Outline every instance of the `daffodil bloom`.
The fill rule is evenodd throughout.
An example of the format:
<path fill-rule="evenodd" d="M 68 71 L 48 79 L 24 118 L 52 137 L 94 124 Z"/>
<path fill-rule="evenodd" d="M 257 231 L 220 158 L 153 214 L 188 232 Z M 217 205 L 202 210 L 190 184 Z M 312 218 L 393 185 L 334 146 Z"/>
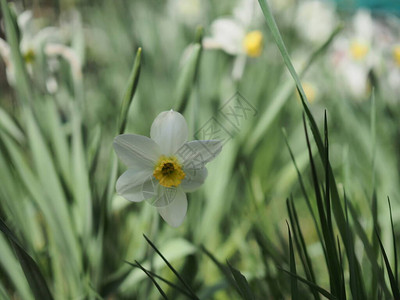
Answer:
<path fill-rule="evenodd" d="M 257 30 L 246 30 L 242 24 L 234 19 L 226 18 L 222 18 L 215 21 L 211 26 L 212 36 L 204 39 L 203 44 L 206 49 L 221 49 L 229 54 L 236 55 L 246 55 L 250 57 L 257 57 L 261 55 L 263 47 L 263 36 L 261 31 Z"/>
<path fill-rule="evenodd" d="M 310 1 L 302 1 L 298 3 L 298 7 L 295 19 L 294 19 L 297 31 L 300 36 L 310 42 L 319 45 L 326 41 L 335 28 L 337 22 L 337 18 L 335 12 L 335 6 L 331 3 L 322 1 L 312 0 Z"/>
<path fill-rule="evenodd" d="M 359 10 L 354 17 L 351 30 L 342 36 L 337 38 L 334 44 L 333 62 L 335 70 L 338 74 L 337 75 L 353 96 L 357 98 L 364 98 L 369 91 L 369 73 L 377 67 L 379 63 L 380 54 L 380 50 L 374 42 L 374 35 L 376 32 L 377 25 L 368 11 Z"/>
<path fill-rule="evenodd" d="M 231 55 L 235 55 L 236 57 L 232 73 L 234 79 L 240 79 L 243 73 L 247 57 L 258 57 L 262 54 L 264 43 L 264 38 L 261 30 L 251 29 L 258 20 L 256 13 L 260 11 L 255 8 L 255 2 L 250 0 L 242 0 L 234 11 L 233 16 L 229 17 L 225 17 L 215 20 L 211 25 L 211 36 L 203 39 L 203 47 L 206 49 L 220 49 Z"/>
<path fill-rule="evenodd" d="M 21 13 L 17 19 L 18 27 L 21 33 L 21 39 L 19 48 L 27 70 L 30 76 L 34 76 L 34 71 L 43 70 L 43 66 L 37 65 L 41 63 L 46 63 L 46 67 L 49 71 L 50 75 L 47 76 L 45 84 L 48 92 L 52 93 L 56 92 L 58 84 L 52 74 L 50 63 L 56 61 L 55 56 L 63 57 L 71 66 L 72 75 L 78 79 L 81 77 L 81 64 L 76 53 L 72 48 L 65 46 L 65 42 L 62 38 L 62 33 L 59 27 L 46 27 L 39 30 L 37 27 L 31 11 L 28 10 Z M 0 38 L 0 55 L 5 63 L 6 69 L 7 79 L 10 85 L 14 86 L 16 82 L 14 66 L 11 57 L 11 52 L 10 45 L 4 40 Z"/>
<path fill-rule="evenodd" d="M 164 220 L 173 227 L 179 226 L 184 220 L 187 209 L 187 203 L 186 192 L 194 191 L 204 183 L 207 173 L 205 165 L 216 157 L 222 149 L 221 141 L 214 140 L 203 141 L 197 140 L 187 142 L 188 134 L 188 127 L 184 117 L 179 113 L 171 110 L 160 113 L 156 118 L 151 126 L 150 137 L 132 134 L 123 134 L 116 137 L 114 141 L 114 148 L 119 158 L 128 168 L 117 181 L 116 188 L 118 194 L 131 201 L 138 202 L 145 200 L 157 207 L 158 211 Z"/>

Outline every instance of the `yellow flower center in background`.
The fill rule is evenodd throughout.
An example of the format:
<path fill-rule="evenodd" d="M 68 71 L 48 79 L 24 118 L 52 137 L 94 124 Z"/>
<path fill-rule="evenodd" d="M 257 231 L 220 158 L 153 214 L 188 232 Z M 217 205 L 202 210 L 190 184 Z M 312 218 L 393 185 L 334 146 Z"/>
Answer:
<path fill-rule="evenodd" d="M 168 157 L 164 156 L 161 156 L 154 169 L 153 175 L 159 182 L 162 186 L 167 187 L 176 187 L 180 185 L 181 181 L 185 178 L 185 174 L 182 169 L 182 167 L 175 156 Z"/>
<path fill-rule="evenodd" d="M 350 48 L 350 52 L 353 58 L 357 60 L 362 60 L 366 56 L 369 51 L 369 46 L 364 43 L 358 41 L 354 41 L 351 45 Z"/>
<path fill-rule="evenodd" d="M 262 31 L 250 31 L 245 37 L 243 41 L 243 44 L 246 54 L 251 57 L 257 57 L 261 55 L 263 43 L 263 36 L 261 32 Z"/>
<path fill-rule="evenodd" d="M 35 54 L 33 50 L 34 49 L 29 49 L 24 53 L 23 57 L 26 63 L 33 63 L 33 62 L 35 59 Z"/>
<path fill-rule="evenodd" d="M 399 66 L 400 68 L 400 45 L 396 45 L 393 49 L 393 57 L 398 67 Z"/>
<path fill-rule="evenodd" d="M 305 83 L 302 83 L 303 90 L 306 96 L 309 103 L 313 103 L 316 99 L 317 95 L 317 91 L 315 87 L 312 83 L 307 82 L 303 82 Z M 297 90 L 296 95 L 298 100 L 301 101 L 300 95 L 299 94 Z"/>

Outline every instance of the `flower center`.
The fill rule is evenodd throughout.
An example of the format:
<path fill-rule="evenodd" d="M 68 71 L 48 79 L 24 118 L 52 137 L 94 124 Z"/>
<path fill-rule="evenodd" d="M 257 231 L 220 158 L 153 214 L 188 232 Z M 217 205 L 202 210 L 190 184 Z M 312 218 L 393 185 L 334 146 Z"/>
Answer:
<path fill-rule="evenodd" d="M 393 57 L 398 67 L 400 67 L 400 45 L 396 45 L 393 49 Z"/>
<path fill-rule="evenodd" d="M 33 63 L 33 62 L 35 59 L 35 53 L 33 49 L 29 49 L 24 53 L 23 57 L 26 63 Z"/>
<path fill-rule="evenodd" d="M 312 83 L 308 82 L 303 82 L 305 83 L 302 83 L 304 93 L 306 94 L 307 100 L 310 102 L 308 103 L 312 103 L 316 100 L 317 92 L 317 91 L 315 87 Z M 297 91 L 297 96 L 300 101 L 300 96 L 298 92 Z"/>
<path fill-rule="evenodd" d="M 172 186 L 176 187 L 180 185 L 181 181 L 185 178 L 185 174 L 180 164 L 175 156 L 165 157 L 167 156 L 161 156 L 154 168 L 153 176 L 157 179 L 162 186 L 167 187 L 172 187 Z"/>
<path fill-rule="evenodd" d="M 247 34 L 246 35 L 243 41 L 243 44 L 246 54 L 251 57 L 259 57 L 262 51 L 263 41 L 263 36 L 261 32 L 261 31 L 256 30 L 258 31 L 252 31 Z"/>
<path fill-rule="evenodd" d="M 350 52 L 353 58 L 357 60 L 362 60 L 366 56 L 369 51 L 369 46 L 364 43 L 358 41 L 354 41 L 351 45 L 350 48 Z"/>

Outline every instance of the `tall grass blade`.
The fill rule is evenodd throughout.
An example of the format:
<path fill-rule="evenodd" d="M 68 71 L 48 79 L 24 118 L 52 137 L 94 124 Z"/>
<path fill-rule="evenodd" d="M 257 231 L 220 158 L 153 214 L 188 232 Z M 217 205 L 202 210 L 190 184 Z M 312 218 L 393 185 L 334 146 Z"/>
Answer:
<path fill-rule="evenodd" d="M 0 221 L 0 229 L 8 238 L 12 244 L 13 247 L 26 277 L 33 293 L 36 299 L 50 300 L 54 298 L 53 297 L 42 274 L 38 265 L 28 253 L 23 249 L 15 235 L 11 231 L 1 218 Z"/>
<path fill-rule="evenodd" d="M 0 0 L 0 5 L 4 20 L 6 37 L 11 49 L 11 57 L 12 63 L 15 69 L 16 84 L 16 90 L 20 100 L 23 103 L 31 103 L 32 99 L 32 91 L 28 77 L 28 75 L 24 61 L 20 51 L 20 43 L 18 33 L 17 22 L 14 14 L 12 14 L 6 0 Z"/>
<path fill-rule="evenodd" d="M 189 298 L 192 298 L 192 295 L 185 290 L 168 280 L 147 269 L 146 268 L 147 273 L 151 275 L 153 277 L 158 279 L 162 281 L 171 287 L 175 289 Z M 127 263 L 133 267 L 139 268 L 143 270 L 144 269 L 146 269 L 142 266 L 140 266 L 136 264 L 125 261 Z"/>
<path fill-rule="evenodd" d="M 290 227 L 288 222 L 286 222 L 287 224 L 289 239 L 289 246 L 290 266 L 290 272 L 293 274 L 297 275 L 296 266 L 295 256 L 294 254 L 292 238 Z M 297 278 L 293 276 L 291 276 L 291 296 L 292 300 L 297 300 L 299 296 L 297 282 Z"/>
<path fill-rule="evenodd" d="M 177 95 L 175 107 L 176 111 L 183 113 L 188 103 L 188 101 L 199 71 L 200 62 L 202 51 L 202 47 L 200 43 L 196 43 L 192 45 L 190 56 L 187 61 L 182 70 L 179 79 L 178 77 L 177 90 Z M 199 39 L 199 37 L 196 38 Z"/>
<path fill-rule="evenodd" d="M 330 281 L 332 294 L 336 296 L 343 295 L 341 281 L 342 283 L 341 277 L 337 251 L 335 241 L 331 231 L 329 229 L 326 218 L 326 214 L 320 190 L 316 168 L 313 157 L 310 142 L 309 140 L 307 126 L 304 115 L 303 116 L 303 122 L 307 145 L 309 153 L 310 162 L 311 170 L 315 193 L 317 203 L 318 213 L 325 245 L 326 249 L 326 256 L 325 256 L 330 276 Z"/>
<path fill-rule="evenodd" d="M 213 256 L 211 252 L 210 252 L 203 246 L 202 245 L 201 249 L 211 260 L 218 268 L 224 275 L 226 279 L 230 284 L 232 286 L 236 289 L 239 294 L 240 294 L 240 291 L 237 283 L 234 279 L 231 272 L 230 272 L 226 266 L 221 263 Z"/>
<path fill-rule="evenodd" d="M 317 283 L 315 275 L 310 257 L 308 253 L 307 246 L 305 242 L 304 237 L 302 232 L 294 203 L 292 198 L 287 200 L 287 208 L 289 215 L 291 225 L 293 229 L 293 233 L 295 241 L 299 254 L 301 260 L 304 268 L 307 279 L 312 282 Z M 311 292 L 312 292 L 315 299 L 320 299 L 319 293 L 314 290 L 310 288 Z M 326 251 L 324 248 L 324 252 Z M 322 246 L 323 248 L 323 243 Z"/>
<path fill-rule="evenodd" d="M 168 298 L 165 293 L 153 277 L 139 262 L 135 261 L 137 266 L 149 277 L 161 295 L 165 300 L 168 300 Z"/>
<path fill-rule="evenodd" d="M 168 261 L 157 248 L 150 240 L 147 236 L 143 234 L 144 237 L 148 243 L 154 250 L 162 259 L 166 264 L 168 267 L 175 275 L 178 279 L 185 287 L 190 294 L 196 299 L 198 299 L 192 289 L 180 275 L 173 267 Z"/>
<path fill-rule="evenodd" d="M 236 282 L 240 292 L 241 297 L 245 300 L 255 300 L 254 296 L 248 283 L 246 279 L 241 273 L 241 272 L 231 266 L 229 262 L 227 262 L 229 268 L 233 276 L 233 277 Z"/>
<path fill-rule="evenodd" d="M 299 78 L 295 70 L 291 61 L 287 50 L 274 19 L 271 11 L 266 1 L 267 0 L 258 0 L 269 28 L 280 51 L 287 68 L 296 84 L 304 111 L 310 124 L 311 129 L 322 161 L 325 161 L 325 154 L 323 142 L 319 130 L 308 106 L 307 102 L 307 98 L 303 89 Z M 329 163 L 327 164 L 329 169 L 324 171 L 329 173 L 331 188 L 332 204 L 336 222 L 338 226 L 341 237 L 344 238 L 346 230 L 345 219 L 342 207 L 341 206 L 340 199 L 332 169 Z"/>
<path fill-rule="evenodd" d="M 137 88 L 139 80 L 141 67 L 141 57 L 142 49 L 138 48 L 135 59 L 133 67 L 129 78 L 128 83 L 122 103 L 120 112 L 118 120 L 118 134 L 122 134 L 125 130 L 127 122 L 127 117 L 129 110 L 131 104 Z"/>
<path fill-rule="evenodd" d="M 378 233 L 377 231 L 376 233 L 379 243 L 382 255 L 383 255 L 384 260 L 386 268 L 390 283 L 392 292 L 392 295 L 395 300 L 400 300 L 400 291 L 391 268 L 390 263 L 383 245 Z"/>
<path fill-rule="evenodd" d="M 388 202 L 390 214 L 391 227 L 392 233 L 393 244 L 394 262 L 394 272 L 395 282 L 398 287 L 399 282 L 398 279 L 398 265 L 397 250 L 396 235 L 394 229 L 394 225 L 393 220 L 391 204 L 389 196 L 388 198 Z"/>
<path fill-rule="evenodd" d="M 328 299 L 333 300 L 339 299 L 326 290 L 312 282 L 302 277 L 292 273 L 291 272 L 279 267 L 278 268 L 278 269 L 284 272 L 309 286 L 311 288 L 315 290 Z"/>

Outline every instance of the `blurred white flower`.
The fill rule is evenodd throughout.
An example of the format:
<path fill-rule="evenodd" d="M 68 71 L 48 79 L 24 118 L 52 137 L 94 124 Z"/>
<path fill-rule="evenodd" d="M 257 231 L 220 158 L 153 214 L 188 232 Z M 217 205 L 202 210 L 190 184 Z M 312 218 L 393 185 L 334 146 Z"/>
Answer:
<path fill-rule="evenodd" d="M 73 76 L 80 80 L 81 76 L 81 65 L 80 61 L 72 48 L 65 46 L 65 42 L 62 37 L 62 33 L 60 29 L 56 27 L 46 27 L 38 30 L 31 11 L 24 11 L 17 17 L 18 26 L 21 33 L 20 48 L 21 54 L 24 60 L 29 75 L 33 76 L 35 65 L 39 63 L 49 64 L 46 67 L 50 72 L 55 71 L 50 69 L 51 59 L 57 56 L 61 56 L 70 64 Z M 6 69 L 7 79 L 10 85 L 14 86 L 16 81 L 14 68 L 11 56 L 11 50 L 9 44 L 4 40 L 0 38 L 0 55 L 5 63 Z M 45 81 L 46 88 L 51 93 L 56 93 L 58 85 L 55 81 L 54 76 L 47 74 L 48 78 Z"/>
<path fill-rule="evenodd" d="M 395 44 L 388 48 L 388 56 L 385 61 L 385 71 L 384 76 L 381 76 L 382 80 L 381 85 L 381 91 L 383 94 L 386 101 L 390 103 L 398 103 L 400 100 L 400 44 Z"/>
<path fill-rule="evenodd" d="M 157 207 L 159 213 L 168 224 L 176 228 L 183 222 L 187 209 L 187 199 L 185 193 L 193 191 L 201 186 L 207 176 L 207 171 L 205 164 L 211 161 L 218 155 L 222 148 L 221 142 L 216 140 L 187 142 L 188 132 L 187 124 L 184 118 L 180 113 L 171 110 L 160 113 L 154 121 L 151 127 L 150 137 L 132 134 L 123 134 L 116 137 L 114 141 L 114 148 L 118 156 L 128 169 L 118 180 L 116 186 L 117 193 L 128 200 L 135 202 L 146 200 L 152 205 Z"/>
<path fill-rule="evenodd" d="M 334 30 L 337 23 L 337 19 L 335 11 L 335 6 L 330 2 L 311 0 L 313 1 L 300 1 L 296 15 L 295 20 L 296 29 L 301 37 L 313 43 L 321 43 L 328 39 L 330 35 Z"/>
<path fill-rule="evenodd" d="M 373 40 L 375 29 L 374 21 L 368 11 L 361 10 L 356 13 L 353 19 L 352 25 L 352 29 L 347 32 L 342 36 L 337 38 L 333 46 L 334 50 L 333 55 L 333 65 L 338 77 L 349 90 L 352 95 L 357 98 L 362 98 L 370 91 L 369 80 L 369 74 L 378 64 L 380 57 L 380 48 L 374 47 Z"/>
<path fill-rule="evenodd" d="M 177 18 L 181 21 L 189 25 L 197 25 L 201 20 L 203 16 L 202 13 L 202 1 L 198 0 L 169 0 L 168 3 L 167 9 L 171 16 L 173 16 Z"/>
<path fill-rule="evenodd" d="M 237 56 L 233 70 L 233 77 L 238 80 L 242 75 L 246 61 L 246 56 L 253 57 L 257 57 L 261 55 L 263 48 L 263 33 L 259 30 L 251 30 L 249 29 L 251 25 L 257 22 L 257 14 L 255 14 L 261 10 L 256 10 L 256 1 L 248 0 L 242 0 L 239 5 L 235 10 L 232 17 L 225 17 L 215 20 L 211 25 L 211 37 L 207 37 L 203 39 L 203 47 L 206 49 L 220 49 L 229 54 Z"/>

